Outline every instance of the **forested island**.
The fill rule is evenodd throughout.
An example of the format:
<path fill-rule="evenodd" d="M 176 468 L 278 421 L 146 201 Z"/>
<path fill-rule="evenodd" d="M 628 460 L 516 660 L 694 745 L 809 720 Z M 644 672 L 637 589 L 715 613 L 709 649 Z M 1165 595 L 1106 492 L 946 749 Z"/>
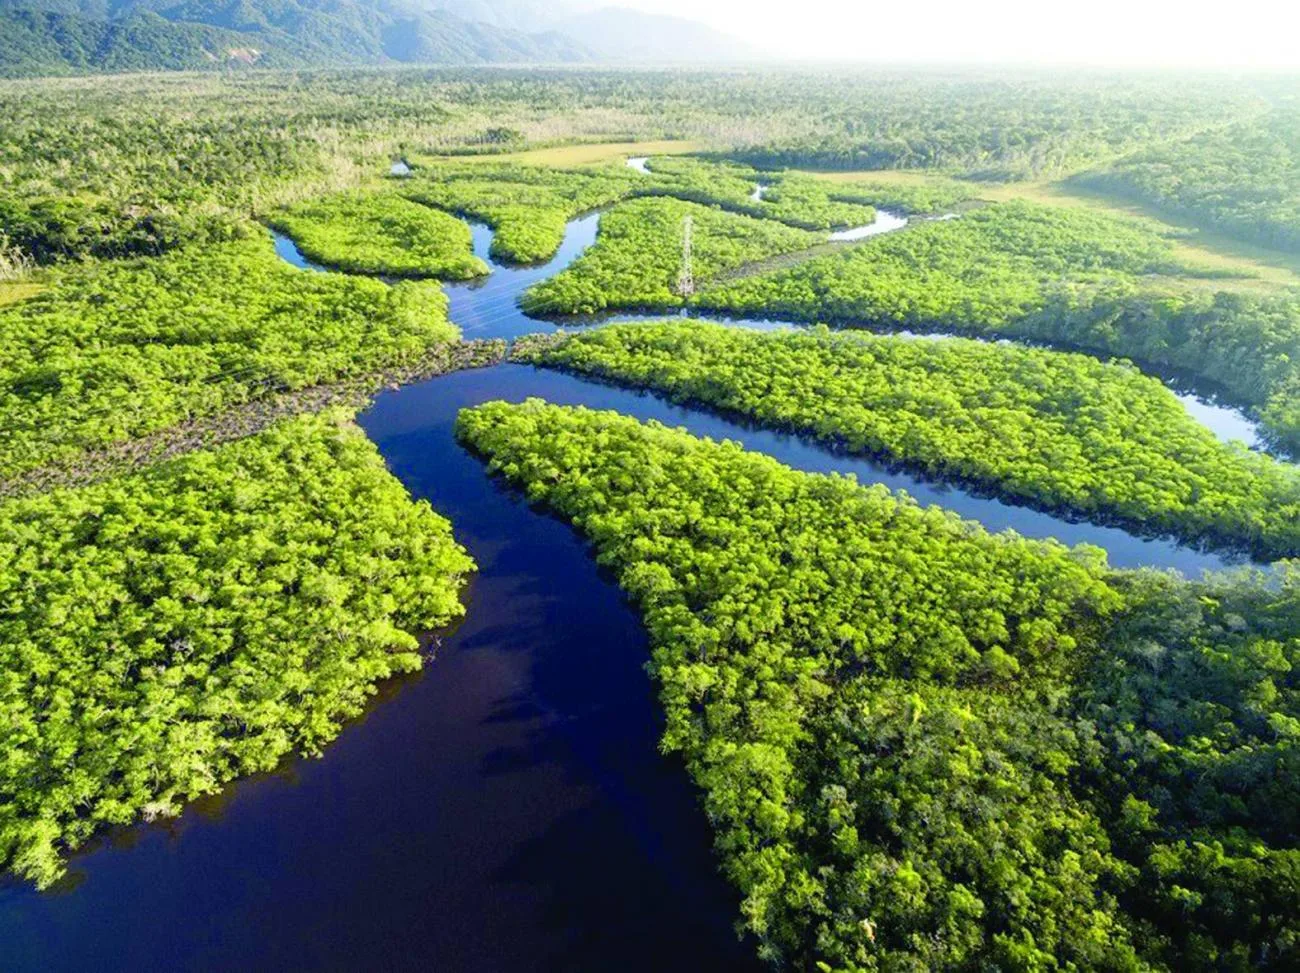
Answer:
<path fill-rule="evenodd" d="M 447 969 L 1288 970 L 1300 966 L 1300 126 L 1288 78 L 966 72 L 609 70 L 520 67 L 183 73 L 0 81 L 0 727 L 0 968 L 422 967 Z"/>

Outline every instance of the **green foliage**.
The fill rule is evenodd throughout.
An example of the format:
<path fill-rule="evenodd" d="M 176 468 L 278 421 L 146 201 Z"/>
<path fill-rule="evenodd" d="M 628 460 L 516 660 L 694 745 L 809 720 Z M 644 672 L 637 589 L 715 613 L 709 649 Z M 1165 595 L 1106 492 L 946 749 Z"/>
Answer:
<path fill-rule="evenodd" d="M 61 0 L 14 0 L 21 9 L 0 12 L 0 75 L 17 76 L 56 73 L 100 71 L 190 70 L 402 62 L 458 64 L 517 61 L 554 62 L 585 60 L 588 55 L 579 44 L 557 33 L 531 34 L 460 19 L 443 11 L 341 0 L 246 0 L 233 8 L 226 3 L 200 0 L 175 5 L 144 0 L 116 0 L 111 4 L 86 4 L 90 16 L 64 12 Z"/>
<path fill-rule="evenodd" d="M 90 200 L 79 197 L 39 197 L 32 199 L 0 196 L 0 224 L 10 243 L 18 247 L 40 265 L 84 258 L 114 258 L 160 254 L 189 241 L 216 242 L 238 238 L 245 232 L 237 223 L 208 214 L 180 214 L 170 208 L 155 209 L 117 208 L 103 200 Z"/>
<path fill-rule="evenodd" d="M 803 319 L 871 321 L 903 326 L 919 325 L 995 330 L 1043 306 L 1048 285 L 1063 278 L 1081 282 L 1177 270 L 1170 243 L 1150 225 L 1086 212 L 1016 202 L 985 207 L 957 220 L 932 222 L 776 273 L 734 282 L 699 295 L 700 306 L 725 311 L 777 313 Z"/>
<path fill-rule="evenodd" d="M 347 188 L 386 170 L 391 159 L 518 143 L 678 138 L 725 144 L 735 139 L 761 143 L 748 157 L 768 168 L 805 165 L 823 153 L 772 153 L 764 145 L 867 145 L 873 157 L 842 156 L 850 168 L 908 167 L 1055 171 L 1059 160 L 1091 159 L 1246 115 L 1264 81 L 1241 84 L 1182 77 L 1108 79 L 1036 75 L 991 79 L 980 71 L 701 72 L 498 69 L 488 72 L 449 68 L 438 70 L 239 72 L 27 82 L 0 82 L 0 116 L 6 124 L 0 143 L 0 193 L 27 200 L 85 195 L 105 202 L 113 213 L 186 212 L 209 206 L 242 216 L 304 197 L 294 184 Z M 256 21 L 295 17 L 298 5 L 290 2 L 277 12 L 233 7 Z M 367 32 L 365 24 L 346 24 L 325 42 L 342 44 Z M 518 248 L 519 261 L 539 260 L 554 250 L 544 244 Z M 753 186 L 734 185 L 728 197 L 747 206 Z M 833 188 L 830 199 L 863 202 Z M 655 181 L 625 169 L 620 178 Z M 258 44 L 263 59 L 275 56 L 268 44 Z"/>
<path fill-rule="evenodd" d="M 781 171 L 764 172 L 737 164 L 674 156 L 660 156 L 649 159 L 651 178 L 639 186 L 641 193 L 665 194 L 758 217 L 773 219 L 800 228 L 818 230 L 870 224 L 875 218 L 874 208 L 863 203 L 843 200 L 834 185 L 804 174 Z M 759 184 L 764 187 L 761 199 L 754 199 L 754 193 Z"/>
<path fill-rule="evenodd" d="M 236 65 L 243 59 L 260 60 L 266 52 L 256 49 L 261 40 L 253 35 L 188 21 L 176 22 L 149 10 L 136 11 L 115 20 L 98 19 L 67 12 L 43 10 L 40 2 L 22 4 L 36 9 L 0 10 L 0 76 L 23 76 L 94 71 L 189 70 Z M 295 60 L 275 51 L 263 61 L 265 67 L 288 66 Z"/>
<path fill-rule="evenodd" d="M 418 170 L 413 178 L 404 181 L 402 194 L 421 203 L 484 220 L 497 231 L 492 244 L 492 256 L 513 262 L 532 263 L 552 257 L 563 237 L 565 221 L 583 213 L 632 197 L 671 197 L 813 230 L 871 223 L 876 215 L 869 205 L 835 200 L 836 186 L 798 173 L 762 173 L 742 166 L 660 155 L 651 159 L 649 176 L 619 165 L 582 169 L 565 169 L 507 164 L 451 164 L 443 162 Z M 762 201 L 751 198 L 759 182 L 770 186 Z"/>
<path fill-rule="evenodd" d="M 446 320 L 446 300 L 435 283 L 407 282 L 391 287 L 371 279 L 297 271 L 277 257 L 264 233 L 261 238 L 206 248 L 185 248 L 162 257 L 117 264 L 90 265 L 66 272 L 52 286 L 27 301 L 0 308 L 0 475 L 10 475 L 96 447 L 142 435 L 259 395 L 268 388 L 297 388 L 412 361 L 433 346 L 456 339 L 458 330 Z"/>
<path fill-rule="evenodd" d="M 342 721 L 359 714 L 378 681 L 421 666 L 416 631 L 442 627 L 462 614 L 457 591 L 473 564 L 451 537 L 450 526 L 424 503 L 413 503 L 345 412 L 287 421 L 254 438 L 152 468 L 144 473 L 77 490 L 62 490 L 0 506 L 0 720 L 7 730 L 0 758 L 0 863 L 44 887 L 62 873 L 62 856 L 103 826 L 176 813 L 183 802 L 248 773 L 268 770 L 290 753 L 314 754 L 337 734 Z"/>
<path fill-rule="evenodd" d="M 858 75 L 838 71 L 824 74 L 823 87 L 805 86 L 796 99 L 787 91 L 786 105 L 799 104 L 805 114 L 801 125 L 790 124 L 783 132 L 771 126 L 749 144 L 729 149 L 728 156 L 759 166 L 855 170 L 878 169 L 939 169 L 981 179 L 1002 181 L 1058 175 L 1109 160 L 1146 143 L 1169 139 L 1259 111 L 1261 101 L 1257 88 L 1229 86 L 1205 77 L 1138 78 L 1131 76 L 1013 74 L 1002 70 L 925 76 Z M 860 88 L 856 82 L 870 77 L 875 83 Z"/>
<path fill-rule="evenodd" d="M 1108 754 L 1094 783 L 1114 824 L 1117 848 L 1141 873 L 1131 897 L 1133 909 L 1159 930 L 1164 958 L 1177 969 L 1181 956 L 1197 968 L 1293 968 L 1300 960 L 1300 719 L 1300 566 L 1293 562 L 1279 577 L 1251 574 L 1184 586 L 1164 576 L 1138 576 L 1130 582 L 1129 609 L 1119 618 L 1084 685 L 1081 706 Z"/>
<path fill-rule="evenodd" d="M 1052 706 L 976 689 L 951 689 L 861 678 L 839 686 L 814 724 L 815 747 L 801 766 L 810 798 L 806 857 L 823 892 L 797 917 L 827 963 L 839 970 L 1064 969 L 1143 969 L 1112 889 L 1129 883 L 1132 869 L 1114 855 L 1102 820 L 1090 804 L 1071 793 L 1070 782 L 1089 746 L 1083 733 Z"/>
<path fill-rule="evenodd" d="M 977 194 L 970 184 L 928 175 L 923 182 L 908 183 L 871 180 L 836 181 L 829 186 L 831 199 L 882 207 L 887 210 L 913 215 L 943 215 L 970 201 Z"/>
<path fill-rule="evenodd" d="M 1085 811 L 1053 799 L 1071 765 L 1041 744 L 1042 764 L 1000 784 L 983 774 L 1032 747 L 1037 731 L 1067 735 L 1045 719 L 996 726 L 989 711 L 1011 706 L 980 699 L 1022 676 L 1036 679 L 1071 671 L 1090 624 L 1120 605 L 1096 552 L 986 533 L 936 508 L 922 509 L 880 487 L 862 488 L 850 479 L 796 473 L 766 457 L 618 416 L 531 402 L 518 406 L 493 403 L 461 412 L 457 432 L 497 470 L 582 530 L 644 612 L 667 721 L 663 747 L 682 751 L 704 795 L 726 871 L 744 893 L 744 921 L 770 954 L 807 969 L 817 960 L 848 969 L 888 968 L 886 950 L 933 956 L 948 968 L 989 964 L 1050 923 L 1055 931 L 1044 947 L 1067 942 L 1100 955 L 1127 953 L 1124 930 L 1104 921 L 1105 840 Z M 908 699 L 912 682 L 948 710 L 975 706 L 973 740 L 940 709 L 913 733 L 926 702 Z M 901 681 L 868 710 L 869 687 Z M 978 752 L 985 735 L 997 738 L 986 757 Z M 867 830 L 887 818 L 892 829 Z"/>
<path fill-rule="evenodd" d="M 1007 497 L 1041 507 L 1249 549 L 1268 558 L 1300 555 L 1300 470 L 1222 442 L 1193 418 L 1163 384 L 1123 365 L 1100 363 L 1087 356 L 959 340 L 933 341 L 830 332 L 762 334 L 695 322 L 667 322 L 653 325 L 615 325 L 540 347 L 528 360 L 666 393 L 676 399 L 707 405 L 818 438 L 848 450 L 899 462 L 932 476 L 969 481 Z"/>
<path fill-rule="evenodd" d="M 1032 338 L 1176 369 L 1225 387 L 1240 401 L 1253 407 L 1283 445 L 1300 450 L 1300 300 L 1295 295 L 1257 296 L 1172 287 L 1149 275 L 1191 272 L 1175 263 L 1169 241 L 1146 224 L 1079 211 L 1013 203 L 990 206 L 954 220 L 924 224 L 786 269 L 728 283 L 697 294 L 696 306 L 724 312 L 783 316 L 791 319 Z"/>
<path fill-rule="evenodd" d="M 564 170 L 530 166 L 473 164 L 441 165 L 420 169 L 403 183 L 402 194 L 421 203 L 481 219 L 496 230 L 491 252 L 495 258 L 518 263 L 535 263 L 552 257 L 562 241 L 566 222 L 573 217 L 608 204 L 627 195 L 637 175 L 624 167 L 583 170 Z"/>
<path fill-rule="evenodd" d="M 461 280 L 486 274 L 489 268 L 473 254 L 469 227 L 450 215 L 389 194 L 372 192 L 339 194 L 297 205 L 275 215 L 271 221 L 277 228 L 293 237 L 300 250 L 310 259 L 327 266 L 358 273 L 400 277 L 432 277 Z"/>
<path fill-rule="evenodd" d="M 797 969 L 1294 969 L 1300 960 L 1295 573 L 1200 582 L 1106 571 L 1101 552 L 999 535 L 848 479 L 799 475 L 770 460 L 623 418 L 532 404 L 464 412 L 459 434 L 530 495 L 581 528 L 645 614 L 667 718 L 664 746 L 685 754 L 763 954 Z M 538 289 L 579 307 L 674 302 L 681 214 L 696 213 L 696 275 L 702 280 L 836 225 L 870 223 L 872 206 L 938 213 L 966 197 L 962 185 L 820 181 L 778 166 L 915 167 L 997 179 L 1061 174 L 1142 149 L 1099 180 L 1209 225 L 1284 246 L 1291 213 L 1293 116 L 1263 109 L 1293 82 L 983 75 L 978 72 L 574 72 L 531 70 L 231 74 L 0 83 L 0 227 L 49 269 L 0 312 L 0 476 L 32 469 L 263 395 L 410 362 L 456 336 L 437 286 L 300 273 L 278 261 L 249 218 L 377 180 L 392 159 L 580 140 L 685 138 L 740 143 L 742 163 L 655 156 L 648 177 L 619 164 L 584 170 L 437 162 L 376 194 L 293 207 L 313 256 L 382 274 L 472 271 L 461 224 L 409 200 L 492 222 L 497 257 L 534 262 L 555 253 L 567 218 L 612 203 L 597 244 L 573 271 Z M 0 867 L 48 884 L 65 855 L 102 825 L 173 813 L 184 800 L 295 752 L 317 753 L 383 678 L 419 665 L 412 632 L 456 618 L 458 581 L 471 566 L 440 518 L 407 498 L 361 436 L 332 412 L 110 483 L 0 504 Z M 549 363 L 652 387 L 998 489 L 1028 502 L 1293 553 L 1295 484 L 1272 462 L 1225 449 L 1189 422 L 1167 393 L 1131 370 L 1053 353 L 814 334 L 762 338 L 688 325 L 592 333 L 542 353 Z M 1300 449 L 1300 301 L 1176 290 L 1151 278 L 1191 274 L 1149 224 L 1005 204 L 706 292 L 701 305 L 766 315 L 1019 336 L 1136 358 L 1218 381 Z M 0 14 L 0 64 L 28 54 L 51 71 L 246 57 L 226 30 L 275 36 L 298 17 L 303 51 L 264 50 L 258 63 L 320 49 L 373 59 L 374 24 L 296 1 L 184 9 L 211 29 L 181 31 L 152 13 L 107 28 L 68 17 Z M 436 30 L 424 15 L 388 56 L 469 57 L 494 38 Z"/>
<path fill-rule="evenodd" d="M 221 238 L 219 228 L 271 207 L 290 186 L 327 184 L 354 183 L 359 164 L 376 173 L 393 152 L 396 138 L 445 126 L 449 113 L 418 79 L 365 75 L 233 75 L 158 77 L 0 83 L 0 116 L 6 120 L 0 141 L 0 214 L 27 227 L 24 232 L 37 242 L 49 237 L 56 257 L 103 257 L 160 252 L 176 241 L 207 242 Z M 142 237 L 147 245 L 121 246 Z"/>
<path fill-rule="evenodd" d="M 462 412 L 457 430 L 462 439 L 491 460 L 492 469 L 525 486 L 530 497 L 578 521 L 597 544 L 602 562 L 619 567 L 639 566 L 626 585 L 638 598 L 651 598 L 666 614 L 652 616 L 649 627 L 687 625 L 692 644 L 725 652 L 761 635 L 773 653 L 825 654 L 824 665 L 846 665 L 884 676 L 921 678 L 948 683 L 984 683 L 992 677 L 988 652 L 995 647 L 1027 670 L 1056 671 L 1071 668 L 1075 641 L 1063 627 L 1079 613 L 1104 613 L 1118 601 L 1102 578 L 1103 553 L 1096 549 L 989 534 L 939 508 L 924 508 L 879 486 L 860 488 L 852 478 L 798 474 L 767 457 L 611 413 L 551 406 L 532 399 L 522 406 L 493 403 Z M 728 600 L 711 623 L 699 620 L 703 606 L 725 592 Z M 808 616 L 796 607 L 816 591 L 820 612 Z M 873 592 L 871 606 L 859 600 L 863 591 Z"/>
<path fill-rule="evenodd" d="M 1125 356 L 1199 376 L 1221 386 L 1241 402 L 1253 406 L 1264 424 L 1283 447 L 1300 454 L 1300 295 L 1261 296 L 1222 292 L 1207 294 L 1131 282 L 1110 282 L 1098 288 L 1059 288 L 1051 293 L 1043 309 L 999 330 L 1036 339 L 1061 342 L 1106 354 Z"/>
<path fill-rule="evenodd" d="M 822 241 L 825 237 L 767 220 L 759 220 L 702 205 L 666 198 L 633 200 L 619 205 L 602 216 L 597 241 L 563 272 L 530 288 L 521 299 L 521 306 L 530 313 L 591 313 L 610 308 L 665 308 L 681 306 L 685 301 L 678 288 L 682 262 L 684 222 L 688 216 L 692 222 L 692 264 L 695 280 L 703 283 L 720 272 L 778 254 L 804 250 Z"/>
<path fill-rule="evenodd" d="M 743 892 L 742 919 L 766 957 L 794 968 L 833 971 L 1000 969 L 1290 969 L 1300 944 L 1296 661 L 1300 660 L 1300 569 L 1188 583 L 1174 575 L 1107 571 L 1097 552 L 1000 535 L 849 479 L 797 473 L 766 457 L 611 414 L 533 402 L 489 404 L 461 412 L 457 434 L 533 500 L 575 523 L 643 611 L 667 722 L 663 747 L 682 752 L 703 793 L 726 872 Z"/>
<path fill-rule="evenodd" d="M 1300 110 L 1293 105 L 1275 109 L 1264 118 L 1214 129 L 1171 144 L 1146 149 L 1125 158 L 1108 169 L 1075 177 L 1084 185 L 1127 196 L 1248 241 L 1287 250 L 1300 250 Z"/>

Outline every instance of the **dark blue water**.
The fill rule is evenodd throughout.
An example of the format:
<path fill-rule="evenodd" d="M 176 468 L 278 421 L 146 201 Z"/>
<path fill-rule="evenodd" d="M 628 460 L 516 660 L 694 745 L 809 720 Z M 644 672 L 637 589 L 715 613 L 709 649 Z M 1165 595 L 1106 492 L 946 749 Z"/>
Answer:
<path fill-rule="evenodd" d="M 519 296 L 530 286 L 552 276 L 572 263 L 596 238 L 600 214 L 592 213 L 572 221 L 556 254 L 544 263 L 522 266 L 502 264 L 491 259 L 490 248 L 493 234 L 490 228 L 480 223 L 471 223 L 474 254 L 490 264 L 492 271 L 488 277 L 446 285 L 450 317 L 461 329 L 466 338 L 515 338 L 540 331 L 552 330 L 554 326 L 526 316 L 518 306 Z"/>
<path fill-rule="evenodd" d="M 1069 545 L 1085 543 L 1105 548 L 1113 566 L 1174 568 L 1191 577 L 1241 563 L 1238 557 L 1201 551 L 1165 538 L 1139 536 L 1125 529 L 1069 520 L 940 483 L 933 483 L 867 459 L 830 452 L 813 442 L 794 435 L 764 429 L 703 410 L 676 405 L 655 395 L 588 381 L 580 377 L 519 365 L 502 365 L 489 369 L 443 377 L 381 396 L 362 422 L 393 465 L 384 439 L 396 429 L 409 436 L 428 435 L 427 448 L 437 451 L 444 447 L 431 441 L 441 428 L 437 409 L 456 409 L 494 399 L 518 402 L 533 396 L 555 404 L 613 410 L 643 421 L 653 420 L 717 440 L 730 439 L 772 457 L 793 468 L 807 472 L 853 474 L 863 484 L 878 483 L 906 493 L 923 505 L 938 504 L 994 531 L 1013 530 L 1026 537 L 1055 538 Z"/>
<path fill-rule="evenodd" d="M 361 421 L 407 489 L 446 515 L 479 565 L 465 623 L 445 640 L 425 673 L 386 686 L 384 699 L 315 760 L 290 762 L 277 774 L 240 782 L 166 824 L 121 829 L 75 859 L 64 889 L 42 895 L 12 879 L 0 885 L 0 970 L 251 969 L 399 969 L 485 971 L 755 969 L 753 943 L 738 943 L 731 928 L 738 897 L 716 871 L 707 824 L 682 766 L 655 750 L 662 723 L 643 666 L 648 648 L 638 620 L 568 526 L 532 511 L 455 444 L 451 429 L 458 409 L 492 399 L 536 396 L 684 426 L 695 434 L 733 438 L 801 470 L 851 472 L 977 519 L 987 527 L 1101 545 L 1115 565 L 1168 565 L 1192 574 L 1227 563 L 1221 558 L 1111 528 L 1077 524 L 833 454 L 795 437 L 756 429 L 644 395 L 519 365 L 449 375 L 382 395 Z M 544 267 L 496 268 L 488 280 L 449 286 L 453 317 L 470 337 L 511 336 L 545 329 L 513 306 L 521 289 L 567 265 L 594 237 L 596 217 L 577 221 L 556 258 Z M 310 264 L 282 237 L 276 250 L 302 266 Z M 486 258 L 491 233 L 477 227 L 475 251 Z"/>
<path fill-rule="evenodd" d="M 709 829 L 683 767 L 656 752 L 662 724 L 644 666 L 648 647 L 638 619 L 568 526 L 531 511 L 519 497 L 496 484 L 453 441 L 452 424 L 458 408 L 497 396 L 532 372 L 521 368 L 462 373 L 383 396 L 363 421 L 407 488 L 448 516 L 481 570 L 469 594 L 470 612 L 422 675 L 402 682 L 365 720 L 347 729 L 320 760 L 291 762 L 280 774 L 235 784 L 221 801 L 200 802 L 171 825 L 123 829 L 110 844 L 73 859 L 75 890 L 44 895 L 12 881 L 0 891 L 0 970 L 383 969 L 458 971 L 757 970 L 753 945 L 737 941 L 732 929 L 739 898 L 716 872 Z M 519 392 L 532 394 L 564 378 L 548 374 Z M 596 397 L 604 390 L 570 381 Z"/>

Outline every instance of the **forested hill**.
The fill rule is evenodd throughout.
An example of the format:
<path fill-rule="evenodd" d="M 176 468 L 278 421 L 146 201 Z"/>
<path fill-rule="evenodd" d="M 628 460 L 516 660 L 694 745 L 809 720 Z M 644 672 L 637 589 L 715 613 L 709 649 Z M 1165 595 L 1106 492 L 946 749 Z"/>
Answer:
<path fill-rule="evenodd" d="M 517 0 L 0 0 L 0 77 L 111 71 L 195 69 L 245 66 L 274 67 L 373 65 L 396 63 L 463 65 L 490 63 L 562 63 L 584 61 L 635 61 L 712 62 L 750 57 L 753 53 L 733 38 L 693 21 L 618 8 L 576 12 L 562 3 L 546 4 Z"/>
<path fill-rule="evenodd" d="M 247 65 L 266 67 L 400 63 L 461 64 L 516 62 L 571 62 L 591 59 L 592 53 L 581 44 L 555 32 L 529 33 L 462 19 L 445 10 L 432 10 L 395 0 L 59 0 L 0 0 L 0 76 L 164 69 L 192 69 Z"/>

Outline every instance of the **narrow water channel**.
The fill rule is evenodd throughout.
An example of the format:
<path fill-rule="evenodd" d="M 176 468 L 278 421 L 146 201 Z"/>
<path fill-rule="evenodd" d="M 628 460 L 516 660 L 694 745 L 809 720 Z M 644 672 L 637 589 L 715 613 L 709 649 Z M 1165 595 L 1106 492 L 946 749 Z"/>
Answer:
<path fill-rule="evenodd" d="M 596 240 L 600 213 L 590 213 L 569 222 L 561 245 L 550 261 L 524 266 L 497 263 L 489 253 L 494 232 L 485 224 L 470 221 L 473 251 L 493 269 L 487 277 L 444 285 L 449 298 L 449 313 L 467 338 L 504 338 L 510 340 L 526 335 L 566 327 L 662 319 L 663 313 L 612 312 L 584 319 L 540 319 L 529 317 L 518 306 L 519 296 L 529 287 L 564 270 Z M 1256 423 L 1241 410 L 1218 401 L 1214 396 L 1189 389 L 1184 381 L 1171 378 L 1165 383 L 1194 418 L 1225 442 L 1240 442 L 1252 448 L 1262 448 L 1265 442 Z M 768 331 L 802 326 L 782 319 L 737 317 L 690 310 L 690 315 L 737 327 Z M 874 224 L 841 232 L 853 235 L 843 239 L 861 239 L 906 227 L 908 219 L 879 209 Z M 272 233 L 277 254 L 296 267 L 318 271 L 328 269 L 310 262 L 287 235 Z M 941 339 L 955 336 L 944 333 L 918 333 L 903 331 L 903 337 Z"/>
<path fill-rule="evenodd" d="M 518 494 L 493 480 L 452 438 L 457 411 L 486 400 L 537 397 L 681 425 L 698 435 L 737 439 L 800 470 L 851 472 L 1001 529 L 1103 546 L 1114 564 L 1171 566 L 1193 575 L 1229 562 L 1164 540 L 1052 517 L 828 452 L 797 437 L 761 430 L 648 395 L 523 366 L 507 365 L 445 376 L 381 395 L 360 421 L 402 483 L 448 517 L 479 566 L 464 623 L 445 638 L 423 674 L 391 684 L 366 718 L 347 728 L 320 760 L 291 761 L 275 774 L 243 781 L 167 823 L 120 829 L 74 859 L 65 886 L 44 895 L 10 878 L 0 883 L 0 970 L 376 968 L 463 971 L 758 970 L 752 944 L 735 939 L 736 894 L 717 872 L 706 821 L 682 767 L 656 751 L 662 721 L 643 667 L 648 649 L 639 620 L 569 526 L 531 510 Z M 513 337 L 554 327 L 525 317 L 514 302 L 525 287 L 563 268 L 594 240 L 597 215 L 574 221 L 556 258 L 537 268 L 495 267 L 489 279 L 447 286 L 453 318 L 469 337 Z M 491 232 L 474 227 L 475 252 L 488 260 Z M 276 250 L 298 266 L 311 266 L 281 237 Z M 740 326 L 787 326 L 743 319 Z"/>
<path fill-rule="evenodd" d="M 829 239 L 836 242 L 846 242 L 860 240 L 898 230 L 906 226 L 909 220 L 905 217 L 877 208 L 876 213 L 876 218 L 871 224 L 839 230 L 831 233 Z"/>
<path fill-rule="evenodd" d="M 649 395 L 599 387 L 586 380 L 502 365 L 476 381 L 479 387 L 497 387 L 497 398 L 519 399 L 513 393 L 527 385 L 534 395 L 559 403 L 593 405 L 680 425 L 696 434 L 738 440 L 799 470 L 855 474 L 862 483 L 881 483 L 894 490 L 903 490 L 923 504 L 939 504 L 994 531 L 1012 529 L 1027 537 L 1055 538 L 1067 544 L 1089 543 L 1105 549 L 1113 566 L 1175 568 L 1192 577 L 1243 562 L 1241 557 L 1201 551 L 1164 537 L 1144 537 L 1132 531 L 1037 511 L 952 485 L 928 480 L 875 461 L 833 453 L 812 442 L 728 420 L 701 409 L 673 407 Z M 473 251 L 494 268 L 489 277 L 446 285 L 451 317 L 468 337 L 514 338 L 563 326 L 566 321 L 544 321 L 529 317 L 518 307 L 518 298 L 528 287 L 568 267 L 597 238 L 598 212 L 573 220 L 555 257 L 541 265 L 511 266 L 495 263 L 490 254 L 492 231 L 483 224 L 472 224 Z M 1172 390 L 1195 418 L 1225 440 L 1236 439 L 1254 445 L 1258 438 L 1255 424 L 1239 411 L 1190 392 Z M 771 331 L 795 326 L 780 320 L 714 317 L 731 326 Z M 663 315 L 613 313 L 588 320 L 605 323 L 662 319 Z M 298 266 L 311 267 L 286 238 L 277 236 L 277 247 Z M 901 336 L 917 340 L 947 340 L 950 334 L 902 332 Z M 391 395 L 404 402 L 409 394 L 401 389 Z M 877 219 L 889 223 L 894 217 L 881 211 Z"/>

